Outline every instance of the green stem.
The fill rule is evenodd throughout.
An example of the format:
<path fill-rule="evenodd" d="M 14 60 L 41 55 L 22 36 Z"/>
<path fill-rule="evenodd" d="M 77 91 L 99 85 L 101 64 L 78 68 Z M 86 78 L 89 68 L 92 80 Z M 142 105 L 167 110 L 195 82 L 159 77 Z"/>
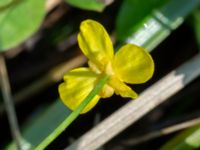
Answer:
<path fill-rule="evenodd" d="M 109 78 L 109 76 L 107 75 L 103 75 L 92 91 L 89 94 L 77 108 L 55 129 L 53 133 L 46 137 L 47 138 L 43 140 L 43 142 L 38 145 L 35 149 L 36 150 L 41 150 L 43 149 L 47 146 L 56 138 L 73 122 L 79 115 L 80 113 L 94 97 L 95 96 L 100 92 L 103 87 L 107 82 Z"/>

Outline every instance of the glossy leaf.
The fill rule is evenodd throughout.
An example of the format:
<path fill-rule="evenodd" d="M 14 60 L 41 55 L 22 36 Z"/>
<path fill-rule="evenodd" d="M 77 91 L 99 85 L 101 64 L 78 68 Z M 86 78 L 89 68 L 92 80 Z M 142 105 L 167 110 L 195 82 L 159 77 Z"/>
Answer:
<path fill-rule="evenodd" d="M 40 26 L 42 21 L 45 14 L 45 8 L 44 10 L 45 1 L 43 0 L 14 0 L 8 3 L 6 0 L 2 0 L 4 1 L 0 3 L 0 5 L 4 5 L 0 8 L 0 51 L 4 51 L 15 46 L 16 46 L 24 41 L 29 37 L 35 32 L 37 31 Z"/>
<path fill-rule="evenodd" d="M 77 7 L 81 9 L 90 10 L 97 11 L 101 12 L 99 11 L 103 11 L 103 9 L 109 4 L 107 4 L 100 0 L 99 1 L 95 0 L 65 0 L 67 3 L 75 7 Z"/>
<path fill-rule="evenodd" d="M 30 142 L 30 144 L 34 147 L 37 145 L 41 145 L 44 141 L 44 137 L 49 135 L 52 134 L 56 134 L 55 131 L 56 128 L 60 128 L 60 124 L 65 120 L 68 115 L 69 112 L 59 99 L 53 104 L 55 108 L 54 109 L 50 108 L 47 108 L 47 112 L 49 112 L 44 115 L 42 112 L 39 117 L 28 125 L 25 129 L 25 134 L 24 139 Z M 139 23 L 135 22 L 134 27 L 134 29 L 136 25 L 137 27 L 136 33 L 139 35 L 144 35 L 139 39 L 135 37 L 134 39 L 132 38 L 131 40 L 142 40 L 141 45 L 147 48 L 148 49 L 152 50 L 153 47 L 155 47 L 161 42 L 170 34 L 171 30 L 171 29 L 167 28 L 167 26 L 159 22 L 161 24 L 154 24 L 150 31 L 144 30 L 144 24 L 149 24 L 151 25 L 153 21 L 155 21 L 152 15 L 148 13 L 147 17 L 141 17 L 142 23 L 141 22 Z M 170 20 L 169 25 L 170 26 L 175 24 L 174 29 L 178 27 L 181 23 L 179 20 L 180 18 L 182 19 L 191 12 L 194 8 L 198 6 L 199 2 L 199 0 L 170 0 L 171 4 L 164 5 L 162 9 L 158 9 L 157 11 L 161 12 L 166 15 L 168 20 Z M 42 130 L 36 132 L 36 127 Z M 61 120 L 58 122 L 55 120 L 57 119 Z M 124 17 L 130 17 L 130 19 L 133 17 L 127 16 Z M 129 36 L 124 37 L 128 39 Z M 45 127 L 50 126 L 49 129 Z M 56 111 L 55 110 L 59 110 L 59 113 Z M 135 15 L 140 15 L 138 14 L 132 14 Z M 129 22 L 133 21 L 135 20 L 129 20 L 131 21 Z M 154 29 L 156 28 L 154 27 L 160 27 L 158 28 Z M 129 34 L 133 34 L 133 31 L 132 33 Z M 144 1 L 139 1 L 142 2 Z M 41 127 L 42 124 L 42 129 Z"/>
<path fill-rule="evenodd" d="M 123 42 L 132 43 L 143 47 L 150 51 L 154 48 L 166 38 L 170 33 L 172 31 L 175 29 L 182 23 L 184 19 L 193 9 L 197 8 L 200 3 L 200 1 L 198 0 L 194 0 L 190 1 L 186 0 L 166 0 L 166 3 L 161 6 L 160 7 L 153 10 L 142 19 L 138 19 L 136 23 L 132 22 L 127 26 L 126 19 L 124 19 L 124 24 L 122 21 L 121 24 L 123 25 L 117 24 L 117 28 L 118 38 Z M 126 18 L 127 15 L 125 9 L 124 16 L 120 18 Z M 133 16 L 128 19 L 134 18 L 136 14 L 132 14 Z M 120 15 L 117 21 L 119 21 Z M 127 13 L 131 13 L 132 12 L 127 12 Z M 131 11 L 131 7 L 130 10 Z"/>
<path fill-rule="evenodd" d="M 116 22 L 116 28 L 117 36 L 120 40 L 124 40 L 128 35 L 129 37 L 131 33 L 136 30 L 136 29 L 132 27 L 139 26 L 141 21 L 142 20 L 147 16 L 154 10 L 163 5 L 167 0 L 149 0 L 145 1 L 137 0 L 124 0 L 119 11 L 119 13 Z"/>
<path fill-rule="evenodd" d="M 191 128 L 185 130 L 180 133 L 176 136 L 170 140 L 159 149 L 162 150 L 190 150 L 199 149 L 200 147 L 200 125 L 196 125 L 198 126 L 195 126 Z"/>
<path fill-rule="evenodd" d="M 13 1 L 11 0 L 1 0 L 0 3 L 0 8 L 3 7 L 4 7 Z"/>

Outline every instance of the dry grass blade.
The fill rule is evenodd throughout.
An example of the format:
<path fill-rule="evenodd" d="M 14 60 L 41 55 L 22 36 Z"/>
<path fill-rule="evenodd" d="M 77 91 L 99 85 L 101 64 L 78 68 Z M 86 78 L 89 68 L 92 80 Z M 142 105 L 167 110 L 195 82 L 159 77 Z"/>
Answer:
<path fill-rule="evenodd" d="M 167 100 L 170 97 L 182 89 L 193 80 L 199 76 L 200 72 L 200 54 L 199 54 L 178 68 L 174 70 L 168 74 L 163 78 L 143 92 L 137 100 L 130 102 L 114 113 L 107 118 L 94 128 L 85 134 L 81 137 L 73 144 L 69 146 L 66 150 L 70 150 L 74 149 L 79 150 L 85 149 L 90 150 L 96 149 L 102 145 L 121 132 L 129 126 L 134 123 L 150 111 L 155 108 L 160 104 Z"/>
<path fill-rule="evenodd" d="M 171 125 L 167 127 L 153 131 L 141 136 L 137 137 L 136 137 L 133 139 L 128 140 L 124 141 L 123 140 L 123 144 L 128 145 L 134 145 L 139 144 L 146 141 L 162 136 L 167 135 L 171 133 L 179 131 L 183 129 L 187 128 L 200 124 L 200 117 L 196 117 L 198 118 L 187 120 L 186 121 L 173 125 Z"/>
<path fill-rule="evenodd" d="M 46 3 L 46 10 L 49 12 L 50 11 L 62 2 L 62 0 L 47 0 Z"/>
<path fill-rule="evenodd" d="M 19 128 L 17 119 L 14 106 L 12 97 L 11 92 L 8 76 L 5 62 L 4 57 L 5 56 L 0 55 L 0 82 L 3 98 L 5 106 L 7 113 L 9 124 L 10 124 L 11 132 L 12 135 L 14 140 L 15 140 L 17 149 L 20 150 L 22 149 L 21 138 L 21 134 Z"/>

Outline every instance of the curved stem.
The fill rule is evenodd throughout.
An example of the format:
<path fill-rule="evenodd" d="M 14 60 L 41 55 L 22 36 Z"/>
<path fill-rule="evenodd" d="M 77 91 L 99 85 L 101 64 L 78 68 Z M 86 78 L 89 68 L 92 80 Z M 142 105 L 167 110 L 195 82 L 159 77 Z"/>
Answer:
<path fill-rule="evenodd" d="M 67 120 L 65 120 L 56 128 L 54 132 L 44 139 L 42 143 L 35 148 L 35 150 L 41 150 L 43 149 L 49 144 L 58 136 L 79 116 L 80 113 L 94 97 L 95 96 L 100 92 L 103 87 L 107 82 L 109 78 L 109 76 L 107 75 L 103 75 L 98 82 L 94 88 L 89 94 L 77 108 L 65 119 Z"/>

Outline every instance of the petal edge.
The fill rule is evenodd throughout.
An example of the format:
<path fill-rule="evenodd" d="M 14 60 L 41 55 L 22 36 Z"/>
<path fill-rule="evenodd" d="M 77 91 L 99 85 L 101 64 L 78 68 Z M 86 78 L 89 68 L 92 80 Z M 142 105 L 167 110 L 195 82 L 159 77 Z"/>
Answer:
<path fill-rule="evenodd" d="M 93 20 L 88 19 L 88 20 L 83 21 L 80 26 L 80 32 L 78 35 L 78 43 L 80 48 L 85 55 L 101 70 L 103 70 L 108 62 L 113 59 L 114 55 L 114 52 L 111 40 L 107 32 L 101 24 Z"/>
<path fill-rule="evenodd" d="M 134 99 L 138 97 L 137 93 L 131 89 L 131 88 L 121 81 L 116 77 L 112 77 L 109 82 L 109 84 L 114 90 L 116 94 L 121 96 L 124 97 L 128 98 L 132 98 Z"/>
<path fill-rule="evenodd" d="M 136 84 L 143 83 L 150 79 L 152 76 L 154 72 L 154 63 L 152 58 L 150 54 L 144 49 L 138 46 L 131 44 L 127 44 L 119 49 L 119 51 L 115 54 L 114 61 L 114 69 L 118 77 L 123 81 L 127 83 Z"/>
<path fill-rule="evenodd" d="M 58 88 L 60 97 L 63 102 L 69 109 L 74 110 L 75 110 L 86 97 L 92 90 L 96 82 L 97 78 L 96 74 L 92 73 L 89 68 L 78 68 L 66 73 L 66 75 L 64 77 L 65 82 L 61 83 Z M 82 114 L 87 112 L 93 108 L 96 105 L 100 98 L 100 96 L 96 95 L 93 99 L 84 109 L 81 113 Z"/>

